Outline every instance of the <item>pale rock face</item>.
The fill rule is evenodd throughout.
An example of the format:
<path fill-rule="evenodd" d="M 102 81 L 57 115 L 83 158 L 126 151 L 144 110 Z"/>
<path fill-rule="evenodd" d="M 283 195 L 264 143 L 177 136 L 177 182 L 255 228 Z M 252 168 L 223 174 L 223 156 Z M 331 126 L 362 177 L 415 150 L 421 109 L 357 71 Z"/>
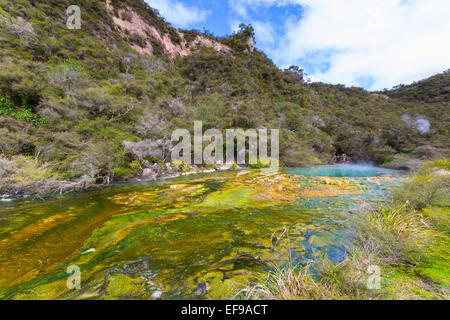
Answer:
<path fill-rule="evenodd" d="M 113 20 L 115 24 L 124 29 L 130 32 L 130 34 L 136 34 L 143 38 L 149 38 L 145 32 L 145 31 L 149 29 L 148 25 L 135 11 L 130 9 L 127 13 L 130 15 L 131 21 L 123 20 L 113 15 Z M 134 49 L 141 54 L 153 54 L 153 49 L 149 41 L 148 43 L 147 41 L 145 49 L 137 45 L 132 45 L 133 49 Z M 110 0 L 106 0 L 106 6 L 108 10 L 112 11 L 113 7 Z"/>
<path fill-rule="evenodd" d="M 198 35 L 189 45 L 184 38 L 184 33 L 177 31 L 182 40 L 180 44 L 174 44 L 168 34 L 161 35 L 160 31 L 146 21 L 132 9 L 128 7 L 127 13 L 130 18 L 129 21 L 113 16 L 114 23 L 122 29 L 127 31 L 131 34 L 135 34 L 146 40 L 145 41 L 146 47 L 141 47 L 135 44 L 131 45 L 140 55 L 150 55 L 154 52 L 151 42 L 151 38 L 154 38 L 160 44 L 163 49 L 165 54 L 169 56 L 172 60 L 179 56 L 187 56 L 191 54 L 191 50 L 195 50 L 203 46 L 209 47 L 219 52 L 226 54 L 231 54 L 232 50 L 227 46 L 203 36 Z M 111 11 L 113 10 L 111 0 L 106 0 L 106 8 Z"/>
<path fill-rule="evenodd" d="M 375 93 L 371 94 L 371 95 L 377 98 L 385 99 L 386 100 L 390 100 L 390 97 L 384 94 L 380 94 Z"/>
<path fill-rule="evenodd" d="M 248 49 L 250 53 L 253 53 L 255 48 L 255 41 L 253 37 L 249 37 L 247 41 L 247 43 Z"/>
<path fill-rule="evenodd" d="M 196 49 L 202 46 L 212 48 L 216 51 L 227 54 L 231 54 L 232 51 L 230 47 L 227 46 L 216 41 L 214 41 L 208 38 L 198 35 L 194 41 L 189 45 L 195 49 Z"/>

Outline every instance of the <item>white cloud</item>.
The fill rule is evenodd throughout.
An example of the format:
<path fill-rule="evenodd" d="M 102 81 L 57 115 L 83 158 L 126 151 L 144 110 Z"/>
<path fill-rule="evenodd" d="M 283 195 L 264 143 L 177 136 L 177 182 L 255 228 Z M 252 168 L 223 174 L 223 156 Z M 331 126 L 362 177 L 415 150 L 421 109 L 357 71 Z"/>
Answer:
<path fill-rule="evenodd" d="M 264 46 L 273 46 L 275 42 L 276 38 L 276 34 L 271 23 L 267 22 L 256 21 L 252 23 L 252 24 L 255 30 L 255 34 L 258 42 Z"/>
<path fill-rule="evenodd" d="M 168 0 L 144 0 L 153 8 L 158 9 L 160 13 L 164 18 L 175 26 L 181 28 L 188 28 L 200 22 L 205 21 L 210 12 L 193 6 L 187 6 L 180 1 Z"/>
<path fill-rule="evenodd" d="M 305 10 L 302 18 L 289 19 L 285 24 L 285 33 L 278 36 L 278 41 L 270 51 L 273 59 L 282 67 L 301 62 L 329 67 L 324 69 L 308 70 L 314 80 L 351 85 L 361 85 L 363 80 L 371 79 L 373 83 L 369 89 L 375 90 L 393 86 L 402 83 L 409 83 L 450 68 L 450 1 L 446 0 L 286 0 L 229 0 L 234 4 L 247 9 L 239 11 L 249 14 L 248 8 L 275 5 L 280 6 L 289 5 L 301 5 Z"/>
<path fill-rule="evenodd" d="M 241 23 L 239 20 L 230 20 L 229 23 L 230 28 L 232 33 L 238 32 L 239 31 L 239 27 Z"/>
<path fill-rule="evenodd" d="M 276 6 L 280 7 L 292 4 L 298 4 L 298 0 L 229 0 L 229 4 L 230 8 L 242 18 L 249 18 L 249 8 L 254 10 L 262 6 L 271 7 Z"/>

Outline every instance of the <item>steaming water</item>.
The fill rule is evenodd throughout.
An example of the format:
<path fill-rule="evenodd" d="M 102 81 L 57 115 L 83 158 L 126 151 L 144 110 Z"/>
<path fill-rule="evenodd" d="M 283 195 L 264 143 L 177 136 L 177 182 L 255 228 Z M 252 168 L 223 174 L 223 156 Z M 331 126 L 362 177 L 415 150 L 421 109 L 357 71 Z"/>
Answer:
<path fill-rule="evenodd" d="M 302 169 L 290 169 L 285 171 L 292 174 L 308 176 L 333 177 L 373 177 L 391 174 L 393 174 L 394 171 L 373 166 L 369 164 L 340 164 L 342 165 L 326 166 L 322 166 L 310 168 Z"/>

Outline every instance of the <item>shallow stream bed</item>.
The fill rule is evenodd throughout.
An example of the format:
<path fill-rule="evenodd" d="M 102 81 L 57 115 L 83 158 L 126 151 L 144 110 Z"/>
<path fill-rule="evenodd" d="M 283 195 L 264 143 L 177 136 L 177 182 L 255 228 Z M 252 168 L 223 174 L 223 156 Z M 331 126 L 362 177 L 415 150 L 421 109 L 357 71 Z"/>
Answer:
<path fill-rule="evenodd" d="M 286 263 L 290 255 L 297 263 L 306 263 L 322 252 L 337 262 L 345 258 L 345 248 L 351 236 L 344 225 L 349 215 L 357 214 L 361 203 L 386 200 L 390 186 L 398 183 L 402 177 L 394 172 L 368 167 L 321 167 L 311 170 L 293 169 L 266 176 L 256 171 L 220 172 L 179 178 L 131 186 L 118 186 L 98 191 L 66 196 L 56 200 L 41 202 L 4 202 L 0 204 L 0 299 L 229 299 L 257 275 L 277 265 Z M 78 266 L 81 272 L 81 290 L 69 290 L 67 286 L 68 275 L 67 268 L 71 266 Z"/>

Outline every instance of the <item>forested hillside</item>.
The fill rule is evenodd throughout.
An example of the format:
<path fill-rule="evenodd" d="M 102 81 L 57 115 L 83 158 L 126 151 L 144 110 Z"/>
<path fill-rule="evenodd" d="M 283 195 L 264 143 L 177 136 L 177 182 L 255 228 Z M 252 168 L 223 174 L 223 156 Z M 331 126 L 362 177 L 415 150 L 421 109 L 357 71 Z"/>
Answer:
<path fill-rule="evenodd" d="M 116 179 L 136 176 L 152 163 L 170 162 L 171 134 L 175 128 L 193 129 L 193 120 L 202 120 L 205 128 L 280 128 L 281 163 L 286 166 L 299 166 L 333 162 L 343 158 L 384 163 L 391 161 L 397 155 L 420 156 L 424 146 L 441 155 L 448 151 L 449 111 L 449 72 L 444 73 L 409 86 L 403 86 L 384 93 L 371 93 L 359 88 L 305 82 L 302 70 L 294 67 L 287 70 L 278 69 L 264 53 L 254 48 L 253 27 L 242 25 L 239 33 L 222 38 L 192 30 L 186 31 L 174 29 L 141 0 L 71 0 L 51 1 L 18 0 L 12 1 L 0 0 L 0 191 L 12 186 L 30 185 L 37 181 L 83 181 L 84 185 L 95 183 L 107 184 Z M 81 7 L 83 24 L 81 30 L 69 30 L 66 26 L 66 9 L 70 4 Z M 145 153 L 137 152 L 126 145 L 145 147 Z"/>
<path fill-rule="evenodd" d="M 410 101 L 420 101 L 434 103 L 440 103 L 448 106 L 450 102 L 450 68 L 449 70 L 426 79 L 414 83 L 410 85 L 399 85 L 389 91 L 385 92 L 388 95 L 393 98 L 398 98 Z"/>

